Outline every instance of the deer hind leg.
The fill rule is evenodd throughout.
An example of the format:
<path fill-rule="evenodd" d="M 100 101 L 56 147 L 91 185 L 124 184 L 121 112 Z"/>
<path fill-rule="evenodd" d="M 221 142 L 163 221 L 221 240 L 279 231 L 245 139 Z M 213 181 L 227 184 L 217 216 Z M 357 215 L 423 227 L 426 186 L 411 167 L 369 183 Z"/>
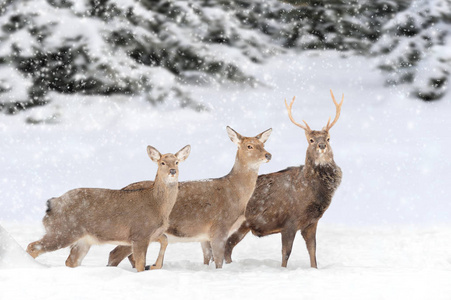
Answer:
<path fill-rule="evenodd" d="M 160 248 L 158 257 L 155 263 L 151 266 L 150 267 L 151 270 L 156 269 L 161 269 L 163 265 L 164 257 L 165 252 L 168 244 L 168 240 L 166 235 L 164 234 L 159 237 L 158 241 L 160 244 Z"/>
<path fill-rule="evenodd" d="M 120 245 L 115 248 L 110 252 L 107 266 L 118 266 L 121 261 L 127 256 L 132 257 L 131 252 L 132 254 L 132 248 L 133 247 L 129 246 Z M 132 267 L 134 267 L 134 262 L 133 260 Z"/>
<path fill-rule="evenodd" d="M 145 240 L 133 241 L 132 243 L 132 247 L 133 257 L 135 261 L 135 265 L 138 272 L 141 272 L 145 270 L 146 254 L 149 243 L 149 240 Z"/>
<path fill-rule="evenodd" d="M 34 242 L 30 243 L 27 248 L 27 253 L 31 255 L 34 259 L 35 258 L 44 253 L 58 250 L 59 249 L 67 247 L 74 243 L 77 239 L 71 236 L 67 236 L 59 234 L 52 234 L 46 233 L 42 239 Z"/>
<path fill-rule="evenodd" d="M 310 263 L 312 268 L 317 268 L 316 253 L 316 240 L 317 222 L 308 226 L 308 227 L 301 231 L 301 233 L 306 243 L 307 249 L 309 253 L 310 259 Z"/>
<path fill-rule="evenodd" d="M 213 256 L 210 242 L 208 241 L 204 241 L 200 243 L 202 244 L 201 245 L 203 253 L 204 263 L 205 265 L 209 265 L 210 261 L 211 261 L 213 260 Z"/>
<path fill-rule="evenodd" d="M 288 228 L 284 228 L 281 232 L 282 240 L 282 267 L 287 267 L 288 260 L 291 254 L 293 244 L 296 232 L 296 229 L 290 226 Z"/>
<path fill-rule="evenodd" d="M 225 262 L 228 264 L 232 262 L 232 257 L 231 259 L 232 252 L 234 248 L 247 234 L 250 230 L 250 228 L 247 222 L 243 222 L 243 223 L 236 232 L 233 233 L 228 239 L 225 246 Z"/>
<path fill-rule="evenodd" d="M 134 268 L 135 268 L 136 263 L 135 262 L 134 257 L 133 259 L 133 254 L 130 254 L 128 257 L 128 259 L 133 269 Z"/>
<path fill-rule="evenodd" d="M 88 252 L 91 246 L 92 245 L 88 243 L 82 239 L 81 239 L 71 246 L 71 249 L 70 254 L 65 262 L 66 266 L 74 268 L 75 267 L 80 266 L 82 261 Z"/>
<path fill-rule="evenodd" d="M 34 258 L 38 257 L 40 255 L 45 252 L 46 252 L 43 248 L 41 239 L 37 241 L 33 242 L 28 245 L 27 250 L 26 250 L 28 254 Z"/>

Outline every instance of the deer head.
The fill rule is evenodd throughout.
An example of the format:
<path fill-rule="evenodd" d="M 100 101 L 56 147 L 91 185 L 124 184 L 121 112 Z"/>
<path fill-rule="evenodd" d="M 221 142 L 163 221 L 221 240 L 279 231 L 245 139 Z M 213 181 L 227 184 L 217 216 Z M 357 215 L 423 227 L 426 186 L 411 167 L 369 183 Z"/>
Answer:
<path fill-rule="evenodd" d="M 292 106 L 295 100 L 294 96 L 289 106 L 285 99 L 285 105 L 287 109 L 289 117 L 292 123 L 301 128 L 304 129 L 307 140 L 309 144 L 307 151 L 307 155 L 306 159 L 313 159 L 314 163 L 317 165 L 327 164 L 333 161 L 333 153 L 329 143 L 330 141 L 330 136 L 329 131 L 335 124 L 338 120 L 341 111 L 341 107 L 343 103 L 344 98 L 344 94 L 343 94 L 341 102 L 337 103 L 331 89 L 330 91 L 331 96 L 334 103 L 336 107 L 336 114 L 334 119 L 332 123 L 330 123 L 331 118 L 330 117 L 325 127 L 320 131 L 312 130 L 309 126 L 306 121 L 303 121 L 305 125 L 300 124 L 295 121 L 292 115 Z"/>
<path fill-rule="evenodd" d="M 230 139 L 238 146 L 237 158 L 243 165 L 247 165 L 251 169 L 259 168 L 260 165 L 265 162 L 269 162 L 271 158 L 271 154 L 265 150 L 264 145 L 271 133 L 273 129 L 269 129 L 261 133 L 254 137 L 245 137 L 241 135 L 237 132 L 228 126 L 226 128 Z"/>
<path fill-rule="evenodd" d="M 178 166 L 179 162 L 183 162 L 189 156 L 190 152 L 190 145 L 187 145 L 180 150 L 175 154 L 166 154 L 162 155 L 158 150 L 151 146 L 147 147 L 148 156 L 149 156 L 151 160 L 158 164 L 157 176 L 159 179 L 169 183 L 178 181 Z"/>

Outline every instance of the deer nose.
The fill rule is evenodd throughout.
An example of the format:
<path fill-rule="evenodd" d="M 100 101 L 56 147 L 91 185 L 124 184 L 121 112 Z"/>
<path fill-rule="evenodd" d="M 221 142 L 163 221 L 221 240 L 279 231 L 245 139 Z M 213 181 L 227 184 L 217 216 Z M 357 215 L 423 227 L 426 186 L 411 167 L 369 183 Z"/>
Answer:
<path fill-rule="evenodd" d="M 171 175 L 175 175 L 176 174 L 176 170 L 174 169 L 170 169 L 170 171 L 169 171 Z"/>
<path fill-rule="evenodd" d="M 271 160 L 272 156 L 272 155 L 268 153 L 264 155 L 266 156 L 265 157 L 268 161 Z"/>
<path fill-rule="evenodd" d="M 322 150 L 326 149 L 326 144 L 325 143 L 321 143 L 317 145 L 319 146 L 318 147 Z"/>

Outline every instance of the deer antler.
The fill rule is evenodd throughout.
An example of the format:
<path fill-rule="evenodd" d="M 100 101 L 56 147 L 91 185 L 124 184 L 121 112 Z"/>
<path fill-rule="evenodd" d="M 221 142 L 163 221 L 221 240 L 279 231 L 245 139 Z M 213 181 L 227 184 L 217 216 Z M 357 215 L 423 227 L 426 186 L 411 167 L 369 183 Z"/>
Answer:
<path fill-rule="evenodd" d="M 340 103 L 339 104 L 337 103 L 333 94 L 332 90 L 330 90 L 331 95 L 334 103 L 336 107 L 336 115 L 332 123 L 330 125 L 330 119 L 332 118 L 329 118 L 328 122 L 325 128 L 326 131 L 329 131 L 334 125 L 338 120 L 340 115 L 341 109 L 341 107 L 343 103 L 344 99 L 344 94 L 342 95 L 342 99 Z"/>
<path fill-rule="evenodd" d="M 292 106 L 295 100 L 295 98 L 294 96 L 289 106 L 285 98 L 285 105 L 287 109 L 289 118 L 292 122 L 293 123 L 299 127 L 307 131 L 312 131 L 307 123 L 303 120 L 306 126 L 303 125 L 296 122 L 293 117 L 292 114 L 291 109 L 292 111 Z"/>

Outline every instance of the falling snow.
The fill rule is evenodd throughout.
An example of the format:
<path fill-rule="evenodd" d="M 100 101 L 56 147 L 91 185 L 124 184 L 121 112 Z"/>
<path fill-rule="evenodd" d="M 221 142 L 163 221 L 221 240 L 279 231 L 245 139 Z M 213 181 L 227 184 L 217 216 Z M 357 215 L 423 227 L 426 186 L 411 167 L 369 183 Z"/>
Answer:
<path fill-rule="evenodd" d="M 450 91 L 450 2 L 446 0 L 382 1 L 354 1 L 314 6 L 292 6 L 287 2 L 236 1 L 229 7 L 222 1 L 143 1 L 110 0 L 107 11 L 92 7 L 103 1 L 67 1 L 23 0 L 0 3 L 0 166 L 3 176 L 0 180 L 0 299 L 123 298 L 132 295 L 138 298 L 227 299 L 231 298 L 276 299 L 449 299 L 451 263 L 451 212 L 448 150 L 451 145 Z M 94 246 L 78 269 L 64 267 L 68 248 L 31 259 L 22 249 L 43 235 L 42 219 L 47 200 L 79 187 L 119 189 L 131 183 L 155 178 L 156 167 L 147 157 L 146 146 L 153 145 L 164 153 L 172 153 L 190 143 L 191 155 L 180 167 L 179 181 L 214 179 L 228 174 L 235 160 L 236 146 L 230 142 L 225 129 L 228 124 L 247 137 L 272 127 L 272 133 L 264 148 L 272 154 L 272 160 L 260 167 L 260 175 L 303 164 L 307 147 L 304 131 L 289 122 L 283 100 L 297 96 L 292 110 L 295 120 L 306 120 L 313 129 L 321 129 L 336 112 L 328 90 L 345 97 L 340 119 L 330 132 L 335 161 L 343 171 L 343 179 L 318 227 L 317 244 L 318 270 L 311 268 L 303 239 L 298 233 L 287 268 L 281 268 L 281 243 L 279 234 L 259 239 L 249 234 L 234 250 L 234 262 L 219 270 L 202 264 L 202 253 L 199 243 L 174 244 L 167 248 L 163 269 L 136 274 L 126 260 L 116 268 L 105 267 L 113 245 Z M 152 264 L 158 253 L 158 244 L 150 245 L 146 262 Z M 159 56 L 157 60 L 148 49 L 154 49 Z"/>

